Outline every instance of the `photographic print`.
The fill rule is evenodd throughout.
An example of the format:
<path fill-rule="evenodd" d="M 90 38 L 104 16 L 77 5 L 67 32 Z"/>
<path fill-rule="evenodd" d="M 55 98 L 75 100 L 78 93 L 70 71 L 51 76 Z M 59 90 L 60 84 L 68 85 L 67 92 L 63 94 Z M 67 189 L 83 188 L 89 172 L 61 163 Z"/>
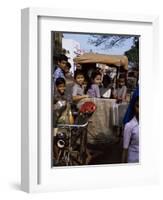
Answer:
<path fill-rule="evenodd" d="M 51 61 L 52 65 L 51 76 L 52 110 L 52 145 L 51 149 L 52 153 L 52 167 L 93 165 L 129 163 L 139 163 L 139 43 L 140 35 L 125 35 L 109 34 L 61 32 L 51 31 Z"/>

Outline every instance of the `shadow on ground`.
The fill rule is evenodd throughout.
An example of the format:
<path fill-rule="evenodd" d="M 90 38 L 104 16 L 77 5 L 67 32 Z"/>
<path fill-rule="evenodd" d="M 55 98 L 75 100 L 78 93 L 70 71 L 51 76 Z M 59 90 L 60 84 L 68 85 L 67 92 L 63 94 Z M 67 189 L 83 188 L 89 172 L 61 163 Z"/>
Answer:
<path fill-rule="evenodd" d="M 89 165 L 107 164 L 116 164 L 121 163 L 122 149 L 122 139 L 119 139 L 119 141 L 115 143 L 111 144 L 110 143 L 108 144 L 104 143 L 98 144 L 88 144 L 88 150 L 92 156 L 92 157 L 89 162 Z"/>

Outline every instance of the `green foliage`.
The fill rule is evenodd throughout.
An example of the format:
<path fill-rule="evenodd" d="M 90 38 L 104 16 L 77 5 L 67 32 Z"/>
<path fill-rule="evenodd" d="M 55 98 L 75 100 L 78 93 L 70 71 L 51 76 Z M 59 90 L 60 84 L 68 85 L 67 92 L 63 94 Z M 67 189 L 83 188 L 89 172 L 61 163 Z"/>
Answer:
<path fill-rule="evenodd" d="M 135 37 L 133 46 L 132 46 L 130 50 L 126 51 L 125 54 L 128 58 L 129 62 L 132 62 L 135 66 L 136 67 L 140 66 L 139 65 L 139 42 L 138 38 Z"/>

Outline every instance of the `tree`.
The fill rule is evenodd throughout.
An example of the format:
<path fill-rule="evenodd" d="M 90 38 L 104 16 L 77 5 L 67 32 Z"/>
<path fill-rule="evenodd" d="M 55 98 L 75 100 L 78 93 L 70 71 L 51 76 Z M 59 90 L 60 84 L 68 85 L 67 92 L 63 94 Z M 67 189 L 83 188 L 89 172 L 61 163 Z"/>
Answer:
<path fill-rule="evenodd" d="M 52 38 L 53 52 L 56 54 L 61 54 L 62 52 L 62 42 L 63 34 L 60 32 L 53 32 Z"/>
<path fill-rule="evenodd" d="M 108 49 L 113 47 L 117 47 L 123 45 L 125 41 L 133 37 L 124 35 L 91 35 L 91 36 L 88 41 L 91 44 L 97 47 L 99 46 L 103 46 L 105 48 L 103 49 Z"/>
<path fill-rule="evenodd" d="M 133 63 L 135 67 L 139 67 L 139 41 L 137 37 L 135 37 L 134 43 L 130 50 L 126 51 L 125 54 L 128 58 L 129 62 Z"/>

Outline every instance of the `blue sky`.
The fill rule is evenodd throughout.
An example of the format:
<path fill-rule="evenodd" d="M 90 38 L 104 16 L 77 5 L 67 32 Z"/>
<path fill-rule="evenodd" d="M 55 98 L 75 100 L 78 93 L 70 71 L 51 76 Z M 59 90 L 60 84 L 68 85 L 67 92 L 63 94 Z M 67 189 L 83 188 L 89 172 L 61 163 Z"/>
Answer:
<path fill-rule="evenodd" d="M 100 53 L 116 55 L 123 55 L 125 51 L 129 50 L 131 48 L 132 44 L 132 36 L 131 39 L 126 40 L 120 47 L 113 47 L 109 49 L 105 50 L 101 47 L 103 46 L 96 47 L 88 43 L 88 40 L 91 36 L 87 34 L 65 33 L 63 34 L 65 39 L 72 39 L 80 43 L 81 49 L 86 50 L 84 51 L 89 52 L 91 49 L 93 52 Z"/>

